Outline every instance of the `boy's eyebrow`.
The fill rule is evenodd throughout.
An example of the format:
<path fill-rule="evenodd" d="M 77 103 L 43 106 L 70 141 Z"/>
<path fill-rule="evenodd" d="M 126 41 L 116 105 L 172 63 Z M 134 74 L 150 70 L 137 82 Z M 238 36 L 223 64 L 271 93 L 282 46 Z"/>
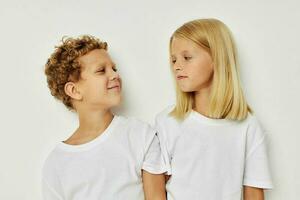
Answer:
<path fill-rule="evenodd" d="M 104 63 L 99 63 L 101 64 L 96 65 L 95 69 L 96 67 L 96 69 L 104 67 Z"/>
<path fill-rule="evenodd" d="M 109 64 L 114 67 L 115 66 L 117 65 L 113 62 L 110 62 Z"/>
<path fill-rule="evenodd" d="M 113 66 L 114 67 L 117 65 L 113 62 L 102 62 L 96 65 L 96 67 L 97 69 L 103 67 L 107 64 Z"/>

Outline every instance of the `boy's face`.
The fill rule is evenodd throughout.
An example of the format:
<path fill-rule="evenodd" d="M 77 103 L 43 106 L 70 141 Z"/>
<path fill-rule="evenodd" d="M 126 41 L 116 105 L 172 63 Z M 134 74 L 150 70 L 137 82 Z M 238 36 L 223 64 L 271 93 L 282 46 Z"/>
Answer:
<path fill-rule="evenodd" d="M 78 60 L 82 67 L 81 78 L 76 84 L 82 96 L 82 103 L 93 109 L 109 109 L 120 104 L 121 100 L 121 80 L 116 68 L 115 64 L 114 64 L 106 50 L 102 49 L 96 49 L 91 51 L 85 55 L 78 58 Z"/>

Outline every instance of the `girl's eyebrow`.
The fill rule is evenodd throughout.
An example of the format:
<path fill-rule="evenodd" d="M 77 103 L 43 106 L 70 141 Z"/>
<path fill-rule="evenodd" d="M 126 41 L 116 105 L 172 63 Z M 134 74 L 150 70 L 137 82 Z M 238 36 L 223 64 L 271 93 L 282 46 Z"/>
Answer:
<path fill-rule="evenodd" d="M 191 53 L 187 50 L 184 50 L 179 53 L 181 54 L 186 54 L 189 53 L 187 54 Z M 173 54 L 169 55 L 171 56 L 171 58 L 177 57 Z"/>
<path fill-rule="evenodd" d="M 187 50 L 182 51 L 183 54 L 187 53 L 191 53 Z"/>

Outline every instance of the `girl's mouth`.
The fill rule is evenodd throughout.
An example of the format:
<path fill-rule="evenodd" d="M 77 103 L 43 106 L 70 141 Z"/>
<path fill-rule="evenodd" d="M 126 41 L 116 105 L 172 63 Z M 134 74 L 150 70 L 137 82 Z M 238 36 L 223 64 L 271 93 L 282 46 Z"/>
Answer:
<path fill-rule="evenodd" d="M 180 76 L 180 75 L 176 77 L 178 79 L 176 80 L 181 80 L 189 77 L 187 76 Z"/>

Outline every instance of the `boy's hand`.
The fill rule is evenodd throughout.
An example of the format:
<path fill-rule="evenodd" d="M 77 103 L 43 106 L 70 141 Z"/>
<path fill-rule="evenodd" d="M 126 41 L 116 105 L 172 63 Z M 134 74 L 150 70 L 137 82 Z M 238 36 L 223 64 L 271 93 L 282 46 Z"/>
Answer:
<path fill-rule="evenodd" d="M 142 170 L 143 188 L 144 188 L 145 200 L 166 200 L 166 196 L 165 183 L 166 182 L 164 174 L 152 174 L 144 170 Z"/>
<path fill-rule="evenodd" d="M 264 200 L 264 193 L 263 189 L 259 188 L 252 187 L 248 186 L 244 186 L 244 192 L 242 193 L 244 193 L 243 197 L 244 195 L 244 200 Z"/>

